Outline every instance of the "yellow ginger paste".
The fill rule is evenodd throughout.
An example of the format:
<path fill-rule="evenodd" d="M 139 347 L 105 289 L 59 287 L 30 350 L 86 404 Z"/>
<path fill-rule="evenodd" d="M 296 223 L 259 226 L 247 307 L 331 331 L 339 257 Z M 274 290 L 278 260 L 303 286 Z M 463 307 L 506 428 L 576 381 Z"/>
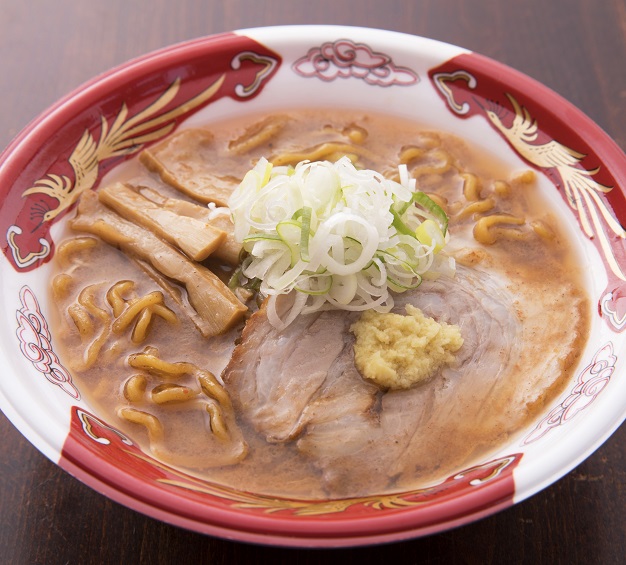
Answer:
<path fill-rule="evenodd" d="M 425 316 L 420 309 L 408 304 L 406 308 L 407 315 L 366 311 L 362 315 L 350 328 L 356 337 L 354 349 L 356 366 L 362 376 L 372 381 L 384 389 L 405 389 L 428 379 L 445 365 L 453 363 L 455 359 L 454 353 L 459 350 L 463 343 L 459 326 L 445 323 L 439 323 L 433 319 Z"/>

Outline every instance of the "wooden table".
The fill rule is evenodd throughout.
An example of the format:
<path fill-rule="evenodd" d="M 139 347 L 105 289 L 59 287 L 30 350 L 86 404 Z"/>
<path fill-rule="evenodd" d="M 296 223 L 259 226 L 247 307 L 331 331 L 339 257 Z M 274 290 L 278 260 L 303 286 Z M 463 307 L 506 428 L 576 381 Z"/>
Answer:
<path fill-rule="evenodd" d="M 189 38 L 239 28 L 276 24 L 331 23 L 378 27 L 422 35 L 458 44 L 504 62 L 548 85 L 586 112 L 626 150 L 626 5 L 623 0 L 526 0 L 522 2 L 491 0 L 388 0 L 384 1 L 332 0 L 180 0 L 32 1 L 0 0 L 0 146 L 4 147 L 28 121 L 68 91 L 98 73 L 139 54 Z M 560 481 L 530 499 L 492 517 L 449 532 L 422 539 L 378 547 L 328 551 L 294 550 L 260 547 L 215 539 L 169 526 L 118 505 L 92 491 L 49 462 L 18 433 L 4 416 L 0 416 L 0 562 L 9 564 L 166 563 L 397 563 L 623 563 L 626 558 L 626 431 L 624 425 L 595 454 Z"/>

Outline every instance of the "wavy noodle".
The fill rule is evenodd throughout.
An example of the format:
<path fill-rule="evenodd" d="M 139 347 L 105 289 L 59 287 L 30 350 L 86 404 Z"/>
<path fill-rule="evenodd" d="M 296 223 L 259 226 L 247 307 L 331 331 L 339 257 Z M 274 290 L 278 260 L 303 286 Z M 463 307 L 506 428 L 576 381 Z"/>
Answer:
<path fill-rule="evenodd" d="M 216 400 L 221 404 L 229 407 L 231 404 L 230 398 L 226 390 L 218 381 L 216 377 L 209 371 L 201 371 L 197 378 L 200 384 L 202 392 L 207 396 Z"/>
<path fill-rule="evenodd" d="M 146 308 L 141 311 L 138 317 L 135 325 L 132 331 L 131 336 L 131 341 L 134 343 L 142 343 L 147 337 L 149 327 L 152 321 L 152 313 L 151 308 Z"/>
<path fill-rule="evenodd" d="M 475 174 L 471 173 L 461 173 L 460 175 L 464 182 L 463 185 L 463 193 L 466 200 L 471 201 L 477 201 L 481 199 L 482 184 L 479 179 Z"/>
<path fill-rule="evenodd" d="M 114 284 L 107 292 L 106 297 L 107 301 L 113 309 L 113 313 L 116 318 L 120 316 L 123 311 L 126 307 L 126 301 L 123 296 L 135 289 L 135 283 L 130 280 L 122 280 Z"/>
<path fill-rule="evenodd" d="M 556 235 L 552 227 L 542 220 L 536 220 L 531 222 L 530 221 L 530 226 L 537 235 L 543 239 L 547 241 L 553 241 L 556 239 Z"/>
<path fill-rule="evenodd" d="M 55 256 L 63 268 L 67 268 L 75 258 L 76 255 L 84 251 L 88 251 L 94 248 L 99 244 L 99 240 L 94 237 L 75 237 L 61 243 L 57 248 Z"/>
<path fill-rule="evenodd" d="M 74 284 L 74 280 L 72 276 L 66 273 L 62 273 L 55 276 L 52 281 L 52 290 L 53 298 L 57 303 L 69 297 L 71 291 Z"/>
<path fill-rule="evenodd" d="M 487 212 L 492 210 L 495 206 L 495 202 L 493 198 L 487 198 L 485 199 L 472 202 L 460 210 L 455 216 L 458 219 L 460 219 L 468 217 L 472 217 L 477 214 L 483 214 Z"/>
<path fill-rule="evenodd" d="M 77 299 L 78 304 L 71 305 L 68 309 L 68 313 L 76 325 L 82 340 L 86 340 L 92 337 L 97 331 L 96 325 L 93 320 L 100 322 L 100 332 L 87 347 L 84 354 L 82 363 L 75 366 L 76 370 L 83 371 L 93 366 L 96 362 L 102 348 L 111 334 L 111 317 L 107 311 L 99 307 L 96 303 L 95 293 L 99 285 L 95 284 L 86 287 L 81 291 Z"/>
<path fill-rule="evenodd" d="M 291 165 L 294 166 L 298 163 L 306 160 L 311 161 L 330 160 L 334 157 L 348 155 L 364 157 L 370 160 L 376 160 L 376 155 L 365 148 L 354 144 L 338 142 L 326 142 L 314 147 L 300 151 L 279 153 L 268 160 L 275 166 Z"/>
<path fill-rule="evenodd" d="M 173 363 L 162 360 L 158 356 L 158 352 L 152 349 L 142 353 L 130 355 L 127 361 L 131 367 L 145 370 L 150 373 L 157 376 L 176 380 L 186 375 L 190 375 L 195 376 L 200 386 L 203 393 L 207 396 L 216 400 L 225 406 L 230 407 L 231 403 L 230 398 L 227 392 L 214 375 L 210 371 L 202 369 L 193 364 L 185 362 L 177 362 Z"/>
<path fill-rule="evenodd" d="M 518 173 L 511 178 L 511 183 L 514 185 L 530 185 L 535 183 L 537 179 L 537 176 L 534 170 L 527 169 L 527 170 Z"/>
<path fill-rule="evenodd" d="M 508 182 L 501 180 L 496 180 L 493 184 L 493 190 L 495 194 L 501 197 L 506 198 L 510 196 L 512 191 L 511 186 Z"/>
<path fill-rule="evenodd" d="M 232 464 L 242 459 L 247 454 L 247 446 L 237 425 L 230 398 L 226 390 L 212 373 L 187 362 L 170 363 L 159 358 L 159 351 L 149 346 L 144 352 L 129 356 L 127 360 L 131 367 L 144 370 L 154 377 L 171 380 L 178 380 L 185 376 L 193 376 L 200 387 L 200 392 L 188 386 L 168 382 L 161 382 L 152 389 L 147 400 L 145 395 L 147 380 L 144 375 L 136 375 L 125 381 L 124 396 L 131 403 L 141 402 L 146 400 L 158 406 L 189 403 L 190 409 L 204 408 L 208 414 L 210 431 L 231 453 L 224 454 L 212 461 L 211 465 Z M 117 410 L 119 415 L 128 421 L 140 424 L 147 428 L 150 438 L 151 450 L 156 454 L 167 459 L 173 459 L 177 457 L 164 446 L 154 444 L 163 438 L 167 430 L 156 417 L 147 412 L 129 408 Z M 207 398 L 201 402 L 188 402 L 195 400 L 201 392 Z M 188 464 L 193 465 L 192 458 L 187 457 Z"/>
<path fill-rule="evenodd" d="M 449 152 L 442 148 L 437 148 L 428 152 L 428 160 L 426 163 L 416 164 L 410 167 L 410 171 L 413 177 L 417 178 L 429 175 L 442 175 L 452 170 L 453 164 L 453 159 Z"/>
<path fill-rule="evenodd" d="M 146 412 L 131 408 L 126 407 L 118 409 L 118 415 L 127 421 L 145 427 L 148 433 L 150 443 L 152 444 L 159 441 L 163 438 L 163 428 L 159 419 L 155 416 Z"/>
<path fill-rule="evenodd" d="M 112 288 L 107 295 L 113 305 L 114 311 L 118 311 L 121 306 L 119 299 L 124 302 L 124 310 L 117 316 L 112 328 L 114 333 L 119 334 L 123 334 L 134 321 L 135 323 L 131 336 L 132 343 L 142 343 L 147 337 L 149 329 L 153 316 L 156 315 L 164 319 L 171 324 L 178 324 L 178 319 L 175 313 L 164 305 L 164 297 L 162 292 L 158 291 L 154 291 L 140 298 L 124 301 L 118 292 L 111 292 Z M 128 289 L 130 285 L 120 285 L 117 290 Z M 121 281 L 125 283 L 130 281 Z"/>
<path fill-rule="evenodd" d="M 123 333 L 144 310 L 155 304 L 164 302 L 163 294 L 159 291 L 154 291 L 141 298 L 127 303 L 127 307 L 122 314 L 117 317 L 113 326 L 113 331 L 118 334 Z"/>
<path fill-rule="evenodd" d="M 211 430 L 215 436 L 222 440 L 228 440 L 229 436 L 228 429 L 225 422 L 222 410 L 216 402 L 206 402 L 206 409 L 209 415 Z"/>
<path fill-rule="evenodd" d="M 73 304 L 68 307 L 68 313 L 75 325 L 82 340 L 90 339 L 95 333 L 95 327 L 94 322 L 89 313 L 81 304 Z"/>
<path fill-rule="evenodd" d="M 194 371 L 195 366 L 185 362 L 171 363 L 163 360 L 158 357 L 158 352 L 153 348 L 147 348 L 143 353 L 133 354 L 128 357 L 128 363 L 133 368 L 145 370 L 157 376 L 162 377 L 177 379 Z"/>
<path fill-rule="evenodd" d="M 401 149 L 399 156 L 399 164 L 408 164 L 417 159 L 422 158 L 426 154 L 426 150 L 420 147 L 412 146 Z"/>
<path fill-rule="evenodd" d="M 151 400 L 157 404 L 164 404 L 185 402 L 190 400 L 195 397 L 198 393 L 190 388 L 189 387 L 170 383 L 163 383 L 151 390 Z"/>
<path fill-rule="evenodd" d="M 525 224 L 525 218 L 514 216 L 507 214 L 494 214 L 494 215 L 482 217 L 476 222 L 473 232 L 474 238 L 480 243 L 487 245 L 493 245 L 499 238 L 516 239 L 523 239 L 527 237 L 527 234 L 513 228 L 502 227 L 508 224 L 521 225 Z"/>
<path fill-rule="evenodd" d="M 147 385 L 147 378 L 143 375 L 133 375 L 124 383 L 123 392 L 124 396 L 128 401 L 133 403 L 142 401 L 144 397 Z"/>
<path fill-rule="evenodd" d="M 364 143 L 368 136 L 368 131 L 364 128 L 355 124 L 351 124 L 342 129 L 342 134 L 347 137 L 353 143 L 360 144 Z"/>
<path fill-rule="evenodd" d="M 283 116 L 271 116 L 254 124 L 249 128 L 239 137 L 230 141 L 228 145 L 229 151 L 234 154 L 239 155 L 245 154 L 275 138 L 284 127 L 287 121 Z"/>

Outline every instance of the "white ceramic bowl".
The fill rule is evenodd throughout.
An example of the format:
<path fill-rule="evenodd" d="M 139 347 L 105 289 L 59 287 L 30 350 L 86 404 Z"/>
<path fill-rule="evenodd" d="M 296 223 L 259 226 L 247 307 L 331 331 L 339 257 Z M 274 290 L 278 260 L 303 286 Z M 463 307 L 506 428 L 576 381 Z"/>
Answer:
<path fill-rule="evenodd" d="M 427 39 L 379 30 L 328 26 L 301 26 L 251 29 L 191 41 L 133 60 L 83 85 L 32 122 L 0 157 L 0 236 L 2 240 L 0 330 L 0 406 L 9 419 L 43 454 L 90 486 L 117 501 L 159 519 L 208 534 L 252 542 L 302 546 L 346 546 L 399 540 L 439 531 L 477 519 L 526 498 L 564 475 L 591 453 L 622 423 L 626 414 L 624 362 L 626 315 L 626 266 L 624 240 L 616 235 L 611 217 L 626 225 L 626 158 L 619 148 L 588 118 L 546 87 L 503 65 L 463 49 Z M 529 166 L 539 171 L 539 185 L 555 211 L 567 224 L 586 264 L 588 291 L 598 310 L 575 377 L 524 434 L 476 466 L 428 488 L 391 496 L 345 501 L 333 507 L 325 501 L 308 503 L 306 513 L 297 505 L 249 493 L 232 491 L 185 475 L 144 457 L 135 443 L 94 411 L 55 352 L 55 335 L 50 331 L 48 294 L 49 262 L 75 193 L 97 187 L 103 176 L 121 163 L 123 158 L 99 158 L 93 178 L 81 177 L 72 156 L 87 130 L 96 144 L 101 140 L 104 120 L 110 126 L 125 104 L 127 120 L 134 119 L 152 132 L 147 120 L 164 115 L 162 124 L 192 124 L 295 105 L 355 108 L 414 120 L 454 133 L 516 168 Z M 557 142 L 583 155 L 573 166 L 582 184 L 566 186 L 567 169 L 535 159 L 527 147 Z M 486 112 L 486 100 L 499 104 L 510 127 L 515 117 L 536 121 L 539 136 L 521 142 L 496 125 Z M 62 179 L 66 190 L 43 196 L 24 192 L 43 179 Z M 225 79 L 217 92 L 204 99 L 201 94 L 223 74 Z M 577 209 L 566 203 L 565 194 L 571 188 L 580 196 Z M 166 90 L 173 98 L 157 108 Z M 581 219 L 590 221 L 583 231 Z"/>

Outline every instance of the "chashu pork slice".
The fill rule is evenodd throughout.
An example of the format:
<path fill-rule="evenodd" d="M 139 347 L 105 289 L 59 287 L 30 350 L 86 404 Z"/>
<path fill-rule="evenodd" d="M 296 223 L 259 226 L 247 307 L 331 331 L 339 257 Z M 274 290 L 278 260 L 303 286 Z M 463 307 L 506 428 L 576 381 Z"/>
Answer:
<path fill-rule="evenodd" d="M 319 469 L 329 497 L 356 496 L 405 488 L 442 479 L 472 463 L 473 459 L 517 431 L 528 421 L 549 392 L 561 387 L 575 354 L 584 343 L 585 327 L 575 328 L 589 302 L 571 289 L 545 287 L 540 301 L 536 289 L 519 287 L 504 278 L 460 266 L 455 277 L 423 282 L 418 289 L 396 296 L 395 312 L 403 313 L 408 302 L 436 320 L 459 325 L 465 342 L 456 355 L 456 361 L 427 382 L 407 390 L 381 391 L 360 377 L 354 366 L 350 325 L 355 315 L 335 310 L 301 317 L 282 333 L 272 328 L 263 312 L 253 316 L 223 377 L 231 394 L 238 403 L 238 411 L 270 440 L 293 440 L 297 449 Z"/>
<path fill-rule="evenodd" d="M 248 321 L 230 362 L 223 372 L 222 377 L 238 411 L 268 442 L 284 442 L 298 437 L 306 427 L 315 423 L 323 423 L 343 415 L 375 425 L 378 416 L 374 408 L 380 392 L 377 387 L 363 381 L 353 363 L 353 337 L 348 330 L 355 317 L 344 312 L 323 312 L 299 317 L 289 327 L 288 331 L 281 332 L 272 326 L 267 319 L 266 310 L 263 306 Z"/>
<path fill-rule="evenodd" d="M 139 156 L 140 162 L 150 170 L 158 173 L 163 181 L 184 194 L 202 203 L 214 202 L 220 206 L 226 206 L 231 193 L 241 180 L 235 176 L 229 175 L 222 176 L 214 174 L 215 163 L 220 157 L 216 149 L 213 135 L 209 130 L 199 129 L 186 129 L 169 137 L 162 143 L 155 147 L 151 147 L 142 151 Z"/>

